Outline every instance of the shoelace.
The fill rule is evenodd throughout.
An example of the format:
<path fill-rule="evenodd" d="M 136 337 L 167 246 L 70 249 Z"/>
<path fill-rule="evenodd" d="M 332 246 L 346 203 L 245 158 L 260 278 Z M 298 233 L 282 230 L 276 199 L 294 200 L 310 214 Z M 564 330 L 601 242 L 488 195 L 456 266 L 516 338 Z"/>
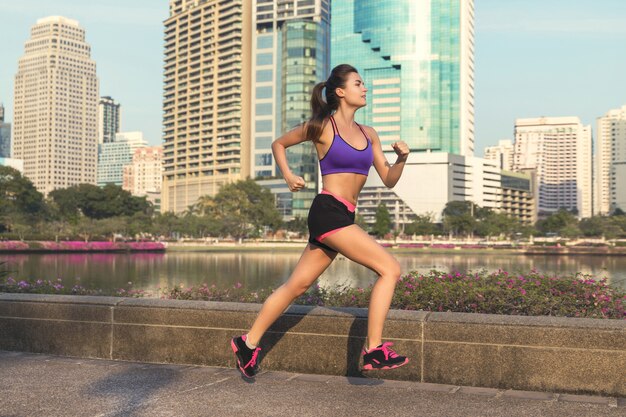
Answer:
<path fill-rule="evenodd" d="M 385 355 L 385 359 L 387 360 L 390 358 L 396 358 L 399 356 L 394 350 L 389 347 L 394 345 L 393 344 L 392 342 L 384 342 L 381 348 L 383 352 Z"/>
<path fill-rule="evenodd" d="M 245 367 L 246 368 L 250 366 L 250 367 L 254 367 L 256 365 L 256 361 L 259 353 L 261 349 L 257 347 L 254 351 L 251 359 Z"/>

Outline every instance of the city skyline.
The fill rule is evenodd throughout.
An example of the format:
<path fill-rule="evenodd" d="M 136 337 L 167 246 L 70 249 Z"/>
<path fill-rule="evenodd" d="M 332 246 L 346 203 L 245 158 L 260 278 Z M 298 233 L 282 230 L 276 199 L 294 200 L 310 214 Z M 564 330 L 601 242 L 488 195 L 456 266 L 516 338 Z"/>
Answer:
<path fill-rule="evenodd" d="M 574 5 L 563 0 L 546 3 L 537 1 L 517 2 L 498 2 L 494 0 L 481 0 L 476 2 L 475 134 L 476 156 L 482 156 L 485 147 L 496 145 L 500 139 L 512 139 L 516 118 L 574 116 L 595 129 L 595 121 L 609 110 L 626 105 L 625 89 L 626 79 L 620 76 L 626 66 L 626 58 L 618 53 L 626 33 L 626 27 L 621 23 L 626 16 L 626 4 L 615 0 L 606 0 L 602 2 L 582 1 Z M 36 0 L 26 0 L 16 4 L 6 3 L 0 6 L 0 34 L 3 40 L 3 63 L 0 67 L 0 100 L 6 107 L 6 122 L 13 122 L 14 105 L 13 100 L 14 77 L 17 71 L 17 62 L 23 53 L 30 29 L 38 19 L 52 15 L 60 15 L 76 20 L 85 28 L 100 82 L 100 96 L 113 96 L 124 107 L 123 131 L 139 130 L 144 132 L 149 144 L 162 144 L 163 22 L 168 16 L 168 3 L 139 0 L 128 6 L 120 0 L 91 4 L 70 0 L 58 1 L 53 4 Z"/>

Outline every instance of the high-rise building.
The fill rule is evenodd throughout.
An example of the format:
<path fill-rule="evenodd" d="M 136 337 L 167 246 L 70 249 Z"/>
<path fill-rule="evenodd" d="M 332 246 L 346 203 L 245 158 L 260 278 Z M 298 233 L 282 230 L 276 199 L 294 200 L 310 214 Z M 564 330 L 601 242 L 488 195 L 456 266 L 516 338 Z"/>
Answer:
<path fill-rule="evenodd" d="M 512 140 L 500 140 L 497 146 L 487 147 L 485 148 L 484 155 L 485 159 L 496 161 L 499 165 L 500 169 L 510 171 L 513 169 L 514 155 L 514 146 Z"/>
<path fill-rule="evenodd" d="M 350 64 L 357 68 L 368 89 L 368 105 L 355 114 L 358 121 L 373 127 L 377 132 L 390 163 L 394 162 L 396 157 L 389 145 L 398 140 L 404 140 L 412 151 L 402 177 L 391 192 L 395 195 L 391 200 L 368 200 L 374 208 L 380 202 L 398 199 L 401 203 L 387 208 L 392 212 L 397 206 L 401 213 L 398 218 L 411 217 L 403 207 L 408 206 L 414 215 L 430 212 L 439 220 L 445 202 L 470 200 L 476 196 L 456 190 L 458 179 L 473 175 L 482 178 L 483 171 L 472 172 L 472 168 L 457 170 L 447 169 L 445 164 L 465 163 L 474 153 L 474 0 L 342 0 L 332 2 L 331 55 L 331 67 L 344 63 Z M 368 196 L 377 196 L 381 184 L 375 172 L 371 171 L 359 202 L 360 207 Z M 433 187 L 414 178 L 433 178 L 427 175 L 437 175 L 439 187 Z"/>
<path fill-rule="evenodd" d="M 285 220 L 297 217 L 306 217 L 312 200 L 317 193 L 318 173 L 316 153 L 312 143 L 308 142 L 287 149 L 287 160 L 292 171 L 306 180 L 306 187 L 297 193 L 291 193 L 284 181 L 275 181 L 281 174 L 272 155 L 271 144 L 274 139 L 306 121 L 310 116 L 310 103 L 313 87 L 328 76 L 330 61 L 330 0 L 289 0 L 277 2 L 273 0 L 253 0 L 255 31 L 252 38 L 253 49 L 252 72 L 252 143 L 253 155 L 251 159 L 253 176 L 259 184 L 271 190 L 276 196 L 277 205 Z"/>
<path fill-rule="evenodd" d="M 123 188 L 137 196 L 142 196 L 149 192 L 160 192 L 162 183 L 162 158 L 163 152 L 161 146 L 149 146 L 136 149 L 132 158 L 132 162 L 124 167 L 124 179 Z"/>
<path fill-rule="evenodd" d="M 108 96 L 100 97 L 98 105 L 98 143 L 100 144 L 114 141 L 116 134 L 120 131 L 121 121 L 121 105 Z"/>
<path fill-rule="evenodd" d="M 317 160 L 313 144 L 309 142 L 287 149 L 288 163 L 293 172 L 305 179 L 306 187 L 297 193 L 291 193 L 284 182 L 274 180 L 281 174 L 272 156 L 271 144 L 274 139 L 306 121 L 310 116 L 310 98 L 313 87 L 328 76 L 330 60 L 330 0 L 283 0 L 279 2 L 272 0 L 254 0 L 253 4 L 254 10 L 253 56 L 252 87 L 252 114 L 251 135 L 253 154 L 251 161 L 253 178 L 276 194 L 277 205 L 286 220 L 296 217 L 306 217 L 312 200 L 317 193 L 318 173 Z"/>
<path fill-rule="evenodd" d="M 162 161 L 163 152 L 161 146 L 152 146 L 137 149 L 133 155 L 132 162 L 124 167 L 123 180 L 123 188 L 135 196 L 146 196 L 147 200 L 151 202 L 156 210 L 160 212 L 160 206 L 163 166 Z"/>
<path fill-rule="evenodd" d="M 592 213 L 592 147 L 591 126 L 583 125 L 577 117 L 543 117 L 541 118 L 517 119 L 515 125 L 515 144 L 514 171 L 532 169 L 536 170 L 536 196 L 539 217 L 548 215 L 562 208 L 575 211 L 580 218 L 590 217 Z"/>
<path fill-rule="evenodd" d="M 165 58 L 164 67 L 165 77 L 163 110 L 164 136 L 164 173 L 162 195 L 163 211 L 182 212 L 204 195 L 215 195 L 223 185 L 250 176 L 250 100 L 251 39 L 252 33 L 251 4 L 250 0 L 169 0 L 170 15 L 165 22 Z"/>
<path fill-rule="evenodd" d="M 102 187 L 108 184 L 123 185 L 124 167 L 131 163 L 136 150 L 147 146 L 147 142 L 139 130 L 134 132 L 121 132 L 117 134 L 112 142 L 107 142 L 99 145 L 97 181 L 97 185 Z"/>
<path fill-rule="evenodd" d="M 594 214 L 606 215 L 611 213 L 618 208 L 626 212 L 626 105 L 618 109 L 611 110 L 605 115 L 597 119 L 596 145 L 595 154 Z"/>
<path fill-rule="evenodd" d="M 5 123 L 5 110 L 4 105 L 0 102 L 0 158 L 11 158 L 11 123 Z"/>
<path fill-rule="evenodd" d="M 85 30 L 75 21 L 58 15 L 37 20 L 31 31 L 31 37 L 25 44 L 25 54 L 19 59 L 18 71 L 15 77 L 13 139 L 13 157 L 24 161 L 24 175 L 30 179 L 38 190 L 46 194 L 57 188 L 63 188 L 82 183 L 96 184 L 97 156 L 97 143 L 98 80 L 96 76 L 96 64 L 90 57 L 90 47 L 85 41 Z"/>
<path fill-rule="evenodd" d="M 396 140 L 403 139 L 414 152 L 443 152 L 471 156 L 474 151 L 474 0 L 342 0 L 332 2 L 332 37 L 331 66 L 346 63 L 357 67 L 368 89 L 368 105 L 357 113 L 358 120 L 375 128 L 379 135 L 384 149 Z"/>

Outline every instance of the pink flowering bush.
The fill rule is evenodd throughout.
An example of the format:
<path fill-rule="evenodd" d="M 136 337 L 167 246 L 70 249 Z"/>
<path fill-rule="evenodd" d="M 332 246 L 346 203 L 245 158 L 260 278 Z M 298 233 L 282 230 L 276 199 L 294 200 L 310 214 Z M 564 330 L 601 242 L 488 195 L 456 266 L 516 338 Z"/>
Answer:
<path fill-rule="evenodd" d="M 446 249 L 454 249 L 456 248 L 455 244 L 433 244 L 429 246 L 431 247 L 429 248 Z"/>
<path fill-rule="evenodd" d="M 0 250 L 21 250 L 28 249 L 28 245 L 24 242 L 20 241 L 0 241 Z"/>
<path fill-rule="evenodd" d="M 401 278 L 396 287 L 392 302 L 393 309 L 537 316 L 553 316 L 626 319 L 626 291 L 608 286 L 605 279 L 597 280 L 590 276 L 578 273 L 570 276 L 550 276 L 534 271 L 524 274 L 511 274 L 505 271 L 470 273 L 448 273 L 434 270 L 427 274 L 412 272 Z M 262 303 L 274 290 L 270 288 L 254 291 L 247 290 L 239 283 L 225 289 L 206 284 L 188 287 L 182 285 L 171 288 L 135 289 L 129 281 L 127 288 L 120 288 L 106 293 L 100 290 L 86 289 L 80 285 L 65 286 L 61 280 L 51 281 L 38 280 L 33 282 L 0 277 L 0 292 L 14 292 L 95 295 L 111 295 L 129 297 L 154 297 L 171 299 L 243 302 Z M 356 288 L 344 286 L 325 288 L 316 285 L 295 301 L 295 304 L 348 307 L 368 307 L 372 288 Z"/>

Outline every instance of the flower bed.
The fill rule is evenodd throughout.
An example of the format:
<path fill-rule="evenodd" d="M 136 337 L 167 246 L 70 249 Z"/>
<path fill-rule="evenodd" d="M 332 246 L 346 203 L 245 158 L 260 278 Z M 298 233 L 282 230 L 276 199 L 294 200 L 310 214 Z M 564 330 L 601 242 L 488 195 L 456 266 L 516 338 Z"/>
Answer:
<path fill-rule="evenodd" d="M 120 242 L 98 241 L 89 242 L 79 241 L 61 241 L 57 242 L 49 241 L 35 241 L 31 242 L 11 241 L 0 241 L 0 251 L 4 251 L 8 252 L 15 251 L 39 251 L 62 252 L 92 252 L 115 251 L 160 251 L 165 250 L 165 245 L 160 242 Z"/>
<path fill-rule="evenodd" d="M 626 319 L 626 292 L 609 286 L 604 279 L 597 280 L 587 275 L 577 274 L 569 276 L 548 276 L 535 271 L 525 274 L 510 274 L 506 271 L 471 273 L 449 273 L 433 271 L 427 274 L 410 273 L 401 279 L 396 287 L 392 303 L 392 309 L 520 315 Z M 155 297 L 173 299 L 246 302 L 262 302 L 273 292 L 271 288 L 253 292 L 246 290 L 240 283 L 227 289 L 205 284 L 195 287 L 178 286 L 173 288 L 133 289 L 132 284 L 108 293 L 99 290 L 87 289 L 78 284 L 66 287 L 62 281 L 17 281 L 11 277 L 0 280 L 0 292 L 14 292 L 95 295 L 111 295 L 133 297 Z M 368 307 L 372 287 L 360 288 L 342 287 L 326 288 L 315 286 L 295 301 L 296 304 L 325 306 Z"/>

